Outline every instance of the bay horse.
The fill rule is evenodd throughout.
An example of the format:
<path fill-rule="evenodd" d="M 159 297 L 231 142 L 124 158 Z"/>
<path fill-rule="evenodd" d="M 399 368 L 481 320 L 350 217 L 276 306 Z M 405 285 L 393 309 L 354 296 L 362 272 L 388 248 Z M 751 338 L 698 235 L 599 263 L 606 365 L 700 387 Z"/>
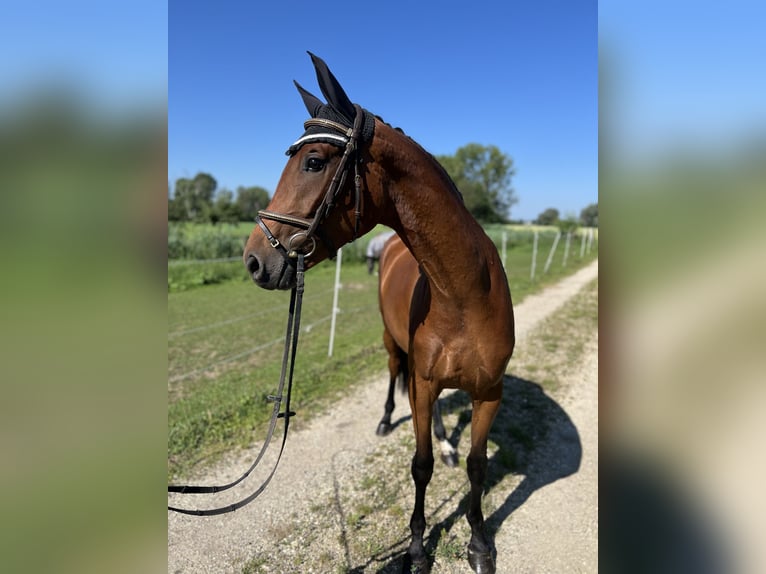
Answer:
<path fill-rule="evenodd" d="M 466 460 L 470 491 L 467 519 L 472 531 L 467 553 L 470 565 L 478 574 L 490 574 L 496 571 L 492 547 L 485 531 L 481 503 L 487 468 L 487 438 L 502 397 L 502 378 L 515 344 L 512 303 L 507 278 L 495 246 L 467 210 L 456 187 L 438 161 L 404 133 L 393 128 L 357 104 L 353 104 L 325 63 L 309 52 L 325 103 L 295 83 L 311 118 L 304 123 L 304 134 L 289 147 L 287 162 L 269 205 L 256 216 L 256 225 L 245 246 L 243 260 L 255 284 L 265 289 L 288 289 L 295 285 L 304 260 L 306 271 L 335 253 L 337 249 L 381 223 L 393 229 L 401 239 L 401 257 L 406 246 L 418 268 L 411 292 L 401 291 L 396 319 L 387 324 L 391 338 L 400 349 L 407 349 L 408 387 L 416 445 L 410 468 L 415 487 L 415 503 L 410 522 L 411 540 L 405 559 L 405 572 L 429 573 L 430 563 L 424 547 L 426 488 L 432 476 L 434 463 L 431 434 L 433 405 L 444 388 L 456 388 L 467 392 L 472 399 L 471 446 Z M 383 279 L 392 252 L 385 255 Z"/>

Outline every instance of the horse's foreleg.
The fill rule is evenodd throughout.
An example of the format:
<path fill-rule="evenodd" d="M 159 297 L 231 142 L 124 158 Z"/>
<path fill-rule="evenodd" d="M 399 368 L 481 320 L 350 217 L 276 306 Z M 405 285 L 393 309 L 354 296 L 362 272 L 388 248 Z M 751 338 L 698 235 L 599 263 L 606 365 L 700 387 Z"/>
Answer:
<path fill-rule="evenodd" d="M 410 384 L 410 399 L 416 442 L 416 451 L 412 460 L 411 469 L 413 479 L 415 486 L 415 504 L 410 523 L 412 538 L 408 552 L 409 562 L 405 561 L 404 572 L 411 573 L 426 574 L 430 573 L 430 566 L 423 541 L 426 524 L 425 517 L 425 496 L 427 486 L 432 476 L 434 463 L 431 436 L 431 423 L 433 400 L 425 386 L 421 389 L 416 389 L 417 384 Z"/>
<path fill-rule="evenodd" d="M 467 519 L 471 528 L 471 538 L 468 548 L 468 559 L 473 570 L 478 574 L 494 574 L 496 570 L 491 546 L 485 532 L 481 502 L 487 470 L 487 442 L 490 429 L 500 405 L 502 390 L 502 385 L 498 384 L 486 399 L 473 401 L 471 440 L 472 444 L 470 453 L 467 458 L 467 471 L 471 486 L 470 499 L 467 515 Z"/>
<path fill-rule="evenodd" d="M 433 416 L 433 432 L 439 442 L 441 455 L 441 460 L 449 467 L 453 468 L 458 466 L 458 458 L 457 451 L 447 439 L 440 408 L 438 400 L 434 402 L 432 414 Z"/>

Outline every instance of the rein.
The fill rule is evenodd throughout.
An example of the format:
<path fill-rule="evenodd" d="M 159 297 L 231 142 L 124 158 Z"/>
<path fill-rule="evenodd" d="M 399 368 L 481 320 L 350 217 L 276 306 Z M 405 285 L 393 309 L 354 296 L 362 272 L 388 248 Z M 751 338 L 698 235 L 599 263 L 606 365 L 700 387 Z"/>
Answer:
<path fill-rule="evenodd" d="M 227 484 L 215 486 L 181 485 L 168 485 L 168 493 L 193 494 L 216 493 L 230 489 L 244 480 L 258 465 L 266 451 L 274 434 L 277 419 L 284 418 L 284 429 L 282 443 L 276 460 L 270 473 L 263 482 L 252 494 L 237 502 L 226 506 L 210 509 L 184 509 L 168 505 L 168 510 L 183 514 L 199 516 L 211 516 L 232 512 L 246 505 L 259 496 L 270 482 L 276 471 L 284 449 L 288 433 L 290 418 L 297 414 L 289 409 L 296 353 L 300 328 L 301 307 L 304 290 L 304 254 L 300 253 L 296 255 L 297 261 L 296 286 L 292 289 L 291 294 L 279 386 L 276 395 L 269 395 L 266 399 L 274 404 L 266 438 L 255 461 L 239 478 Z M 286 381 L 288 391 L 283 395 Z M 284 400 L 284 411 L 280 410 Z"/>

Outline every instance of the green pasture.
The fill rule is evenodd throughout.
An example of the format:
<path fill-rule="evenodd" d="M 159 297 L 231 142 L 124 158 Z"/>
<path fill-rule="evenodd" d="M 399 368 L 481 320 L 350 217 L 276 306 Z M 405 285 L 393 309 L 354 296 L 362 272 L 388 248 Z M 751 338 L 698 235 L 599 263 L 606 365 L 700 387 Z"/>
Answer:
<path fill-rule="evenodd" d="M 289 294 L 258 289 L 246 275 L 241 261 L 213 263 L 231 268 L 230 277 L 194 288 L 170 289 L 168 296 L 168 476 L 172 479 L 183 477 L 199 464 L 207 464 L 232 447 L 245 446 L 263 437 L 271 409 L 265 396 L 274 392 L 278 383 Z M 365 264 L 351 254 L 362 252 L 367 238 L 361 238 L 356 244 L 344 248 L 333 357 L 327 358 L 330 329 L 335 262 L 324 262 L 307 273 L 300 340 L 295 371 L 292 407 L 298 414 L 293 424 L 300 425 L 318 412 L 331 407 L 334 398 L 348 394 L 357 385 L 386 371 L 387 358 L 381 342 L 382 326 L 377 304 L 377 276 L 368 275 Z M 542 273 L 555 233 L 540 233 L 535 281 L 529 280 L 532 249 L 531 233 L 510 231 L 506 254 L 506 266 L 514 302 L 568 275 L 597 257 L 597 241 L 590 252 L 580 259 L 580 241 L 573 239 L 566 267 L 562 266 L 564 242 L 562 238 L 548 274 Z M 192 265 L 203 270 L 210 264 L 197 263 Z M 180 265 L 170 264 L 169 277 Z M 494 240 L 496 228 L 487 231 Z M 371 433 L 378 421 L 370 421 Z M 385 397 L 380 396 L 381 414 Z"/>

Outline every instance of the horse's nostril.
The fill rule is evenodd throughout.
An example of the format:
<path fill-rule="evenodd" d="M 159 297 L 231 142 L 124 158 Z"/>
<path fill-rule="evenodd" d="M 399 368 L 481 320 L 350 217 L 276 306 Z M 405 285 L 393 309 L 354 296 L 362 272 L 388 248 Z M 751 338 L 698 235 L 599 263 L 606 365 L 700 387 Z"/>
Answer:
<path fill-rule="evenodd" d="M 246 262 L 246 266 L 248 270 L 251 275 L 255 274 L 258 270 L 260 266 L 258 260 L 254 254 L 250 253 L 247 257 Z"/>

